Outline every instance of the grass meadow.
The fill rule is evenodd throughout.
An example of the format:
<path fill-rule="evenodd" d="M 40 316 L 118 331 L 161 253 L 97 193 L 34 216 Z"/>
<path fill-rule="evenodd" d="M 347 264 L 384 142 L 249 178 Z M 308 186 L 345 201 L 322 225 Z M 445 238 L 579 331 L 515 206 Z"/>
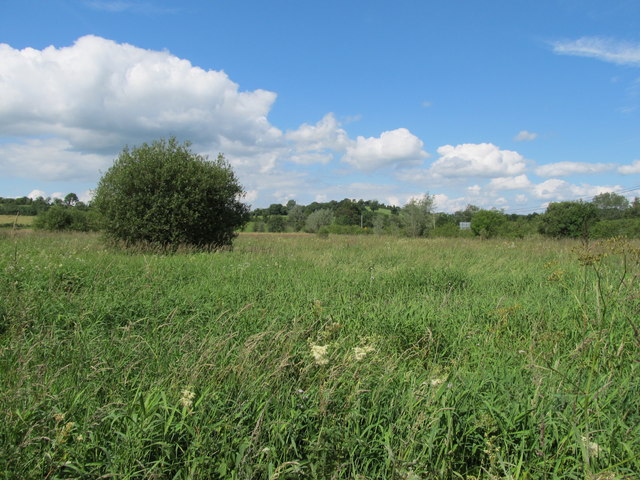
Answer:
<path fill-rule="evenodd" d="M 242 234 L 231 251 L 165 255 L 109 250 L 96 235 L 0 231 L 0 478 L 235 479 L 636 479 L 640 470 L 640 248 L 620 240 L 586 246 L 576 242 L 545 240 L 406 239 L 380 236 L 335 236 Z"/>
<path fill-rule="evenodd" d="M 31 227 L 36 217 L 34 216 L 27 216 L 5 215 L 0 215 L 0 229 L 4 228 L 23 227 Z"/>

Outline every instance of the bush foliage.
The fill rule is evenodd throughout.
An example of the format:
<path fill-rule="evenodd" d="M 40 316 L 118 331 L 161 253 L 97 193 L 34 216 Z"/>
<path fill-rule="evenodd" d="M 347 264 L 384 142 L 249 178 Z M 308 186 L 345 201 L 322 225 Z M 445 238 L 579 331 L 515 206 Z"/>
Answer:
<path fill-rule="evenodd" d="M 192 152 L 188 142 L 181 144 L 173 137 L 168 140 L 160 140 L 131 149 L 125 148 L 99 182 L 93 204 L 103 216 L 105 233 L 112 239 L 130 244 L 145 243 L 165 247 L 181 245 L 207 246 L 220 247 L 230 245 L 236 234 L 236 230 L 248 221 L 248 206 L 239 200 L 244 193 L 232 169 L 221 154 L 213 161 Z"/>
<path fill-rule="evenodd" d="M 96 231 L 100 229 L 100 218 L 96 211 L 90 210 L 84 210 L 65 206 L 55 205 L 36 216 L 33 225 L 36 229 L 54 231 L 79 231 L 83 232 L 92 231 Z"/>

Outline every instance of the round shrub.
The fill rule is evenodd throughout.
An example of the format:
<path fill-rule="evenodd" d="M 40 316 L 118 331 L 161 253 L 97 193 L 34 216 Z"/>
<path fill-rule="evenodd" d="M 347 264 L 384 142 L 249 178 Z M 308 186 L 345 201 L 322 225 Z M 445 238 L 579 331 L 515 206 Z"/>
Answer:
<path fill-rule="evenodd" d="M 236 235 L 236 231 L 249 220 L 249 207 L 240 201 L 244 193 L 232 169 L 221 154 L 214 162 L 190 151 L 188 141 L 181 145 L 174 137 L 139 146 L 132 149 L 125 148 L 101 179 L 95 192 L 93 204 L 102 215 L 105 233 L 109 238 L 128 244 L 150 244 L 166 248 L 187 245 L 216 248 L 230 245 Z"/>

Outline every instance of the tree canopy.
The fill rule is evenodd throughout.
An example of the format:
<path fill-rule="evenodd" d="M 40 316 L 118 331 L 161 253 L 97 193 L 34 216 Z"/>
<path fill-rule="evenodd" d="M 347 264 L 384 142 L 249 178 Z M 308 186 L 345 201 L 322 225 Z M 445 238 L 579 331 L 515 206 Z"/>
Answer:
<path fill-rule="evenodd" d="M 181 144 L 173 137 L 122 151 L 112 166 L 101 179 L 96 190 L 93 204 L 103 216 L 105 233 L 112 239 L 130 243 L 148 243 L 167 247 L 182 244 L 212 247 L 230 246 L 238 228 L 248 220 L 249 207 L 240 201 L 244 193 L 233 171 L 221 153 L 214 162 L 192 152 L 188 142 Z"/>

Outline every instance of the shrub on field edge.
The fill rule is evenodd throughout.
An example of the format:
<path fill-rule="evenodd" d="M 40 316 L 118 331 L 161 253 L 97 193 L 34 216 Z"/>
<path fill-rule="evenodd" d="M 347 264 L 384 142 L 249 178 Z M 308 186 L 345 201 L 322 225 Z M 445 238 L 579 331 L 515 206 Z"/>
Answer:
<path fill-rule="evenodd" d="M 164 248 L 174 248 L 180 245 L 191 245 L 199 247 L 222 247 L 230 245 L 237 235 L 236 231 L 249 220 L 249 207 L 239 200 L 245 195 L 232 169 L 221 153 L 214 162 L 190 151 L 190 142 L 181 144 L 173 137 L 122 151 L 112 166 L 101 179 L 96 190 L 93 204 L 104 217 L 104 229 L 108 238 L 127 244 L 140 244 L 155 245 Z"/>
<path fill-rule="evenodd" d="M 33 225 L 35 229 L 54 231 L 80 231 L 84 232 L 91 231 L 96 231 L 100 229 L 100 216 L 95 210 L 81 210 L 76 208 L 63 206 L 52 206 L 52 207 L 36 216 Z"/>

